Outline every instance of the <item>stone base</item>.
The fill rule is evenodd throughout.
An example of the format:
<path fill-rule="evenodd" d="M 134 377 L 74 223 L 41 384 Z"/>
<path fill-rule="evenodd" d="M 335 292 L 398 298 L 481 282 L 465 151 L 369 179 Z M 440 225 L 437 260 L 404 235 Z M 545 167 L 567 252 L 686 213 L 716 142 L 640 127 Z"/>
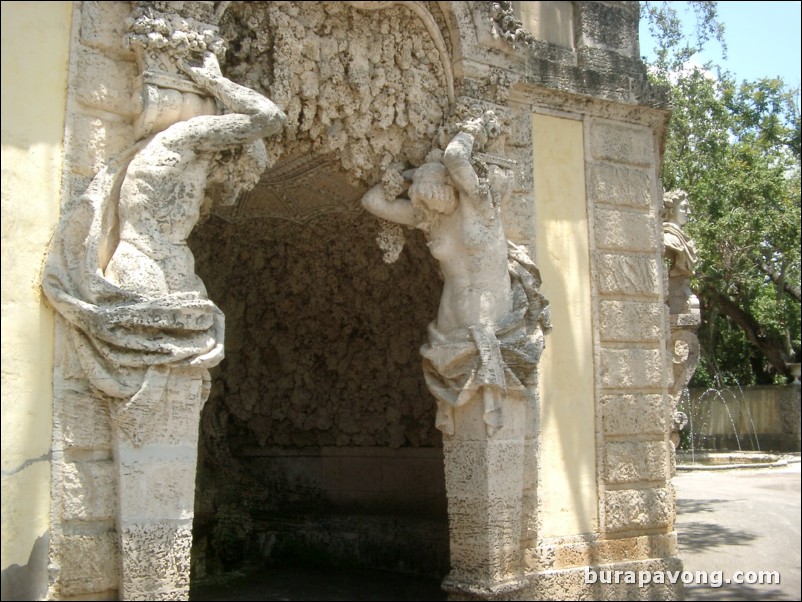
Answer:
<path fill-rule="evenodd" d="M 443 589 L 449 592 L 449 600 L 556 600 L 631 600 L 654 601 L 684 600 L 684 585 L 682 581 L 683 564 L 679 558 L 668 558 L 545 571 L 531 574 L 523 586 L 493 593 L 483 593 L 452 589 L 445 579 Z"/>
<path fill-rule="evenodd" d="M 679 558 L 673 557 L 566 569 L 551 570 L 535 573 L 529 576 L 529 583 L 527 587 L 517 592 L 518 596 L 497 599 L 517 600 L 684 600 L 684 586 L 682 582 L 683 565 Z"/>

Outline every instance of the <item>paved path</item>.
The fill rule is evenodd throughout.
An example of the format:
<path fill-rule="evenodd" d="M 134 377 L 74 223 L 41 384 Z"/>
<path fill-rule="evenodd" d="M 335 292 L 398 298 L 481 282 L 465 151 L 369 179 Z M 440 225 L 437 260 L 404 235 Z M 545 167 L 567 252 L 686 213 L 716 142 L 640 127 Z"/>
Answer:
<path fill-rule="evenodd" d="M 698 583 L 686 585 L 686 599 L 691 600 L 800 600 L 800 494 L 800 462 L 794 462 L 785 467 L 752 469 L 679 472 L 673 481 L 677 494 L 678 517 L 676 525 L 681 556 L 687 571 L 719 572 L 722 578 L 733 578 L 737 572 L 777 571 L 781 584 L 728 584 L 717 588 Z"/>
<path fill-rule="evenodd" d="M 780 584 L 723 584 L 719 587 L 697 583 L 686 585 L 686 600 L 800 600 L 800 462 L 794 462 L 785 467 L 752 469 L 679 472 L 673 481 L 677 492 L 678 517 L 677 530 L 681 556 L 687 572 L 705 571 L 709 577 L 733 578 L 737 571 L 776 571 L 780 576 Z M 446 600 L 438 581 L 379 571 L 300 568 L 293 569 L 277 568 L 216 587 L 206 587 L 201 591 L 193 590 L 191 600 L 243 601 L 248 600 Z"/>

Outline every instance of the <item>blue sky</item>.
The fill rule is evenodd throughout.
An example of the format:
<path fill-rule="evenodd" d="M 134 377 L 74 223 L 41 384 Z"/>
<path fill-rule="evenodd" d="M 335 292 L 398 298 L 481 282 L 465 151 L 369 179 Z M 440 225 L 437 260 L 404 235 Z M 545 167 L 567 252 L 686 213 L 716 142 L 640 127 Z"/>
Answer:
<path fill-rule="evenodd" d="M 700 64 L 710 60 L 722 65 L 734 74 L 738 80 L 780 76 L 791 87 L 800 87 L 800 59 L 802 48 L 800 32 L 802 17 L 802 1 L 718 1 L 718 18 L 725 26 L 725 39 L 728 48 L 727 60 L 722 60 L 720 45 L 716 42 L 707 42 L 706 51 L 698 60 Z M 685 25 L 685 32 L 692 34 L 695 30 L 695 17 L 692 9 L 684 7 L 685 2 L 673 2 Z M 640 27 L 641 54 L 649 57 L 653 45 L 645 18 Z"/>

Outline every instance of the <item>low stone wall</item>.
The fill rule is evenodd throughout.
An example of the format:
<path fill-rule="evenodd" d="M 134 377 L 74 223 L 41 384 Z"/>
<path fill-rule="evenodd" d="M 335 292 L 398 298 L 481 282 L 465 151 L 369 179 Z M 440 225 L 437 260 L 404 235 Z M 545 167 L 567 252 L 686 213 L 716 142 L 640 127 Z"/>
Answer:
<path fill-rule="evenodd" d="M 226 493 L 218 494 L 219 502 L 216 509 L 208 511 L 203 503 L 196 517 L 194 574 L 199 577 L 214 573 L 221 562 L 225 569 L 247 564 L 316 564 L 328 566 L 359 566 L 411 572 L 442 578 L 449 569 L 449 541 L 443 453 L 442 448 L 312 447 L 254 446 L 240 451 L 235 458 L 251 479 L 240 484 L 235 503 L 225 504 Z"/>
<path fill-rule="evenodd" d="M 688 397 L 681 402 L 680 409 L 689 416 L 688 428 L 692 434 L 694 447 L 698 449 L 757 451 L 802 451 L 802 438 L 800 434 L 800 384 L 792 384 L 784 386 L 773 386 L 731 387 L 719 390 L 711 389 L 690 389 Z"/>

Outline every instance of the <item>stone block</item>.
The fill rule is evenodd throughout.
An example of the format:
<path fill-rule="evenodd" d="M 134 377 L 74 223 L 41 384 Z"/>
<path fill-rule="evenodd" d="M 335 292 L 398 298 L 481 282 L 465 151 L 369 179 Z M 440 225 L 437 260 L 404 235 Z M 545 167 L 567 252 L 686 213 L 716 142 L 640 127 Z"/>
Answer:
<path fill-rule="evenodd" d="M 116 60 L 105 56 L 96 51 L 84 47 L 77 50 L 76 57 L 76 76 L 74 84 L 76 88 L 78 101 L 87 107 L 118 114 L 125 117 L 131 117 L 133 109 L 132 99 L 133 83 L 136 73 L 136 66 L 135 62 Z"/>
<path fill-rule="evenodd" d="M 119 452 L 120 521 L 123 525 L 145 521 L 172 520 L 189 520 L 193 517 L 195 487 L 196 453 L 190 446 L 158 449 L 159 457 L 138 457 L 133 460 L 125 450 Z"/>
<path fill-rule="evenodd" d="M 662 274 L 662 267 L 654 257 L 638 255 L 625 255 L 598 253 L 596 257 L 596 264 L 599 282 L 599 293 L 610 295 L 647 296 L 658 297 Z"/>
<path fill-rule="evenodd" d="M 675 533 L 668 534 L 656 534 L 607 540 L 587 541 L 570 537 L 549 539 L 537 546 L 526 550 L 526 568 L 530 571 L 542 571 L 632 561 L 669 557 L 677 554 L 677 542 Z"/>
<path fill-rule="evenodd" d="M 658 388 L 663 385 L 664 375 L 664 361 L 662 349 L 624 348 L 603 348 L 601 354 L 601 383 L 604 388 Z"/>
<path fill-rule="evenodd" d="M 520 523 L 521 508 L 518 499 L 496 497 L 464 498 L 449 495 L 448 502 L 449 524 L 456 526 L 450 529 L 452 546 L 475 547 L 496 547 L 513 545 L 517 547 L 521 532 Z"/>
<path fill-rule="evenodd" d="M 667 427 L 668 405 L 661 394 L 634 394 L 632 395 L 606 395 L 601 398 L 602 421 L 604 434 L 610 436 L 637 434 L 665 434 Z"/>
<path fill-rule="evenodd" d="M 62 389 L 56 389 L 57 408 L 57 412 L 61 425 L 65 450 L 84 449 L 90 450 L 111 449 L 111 429 L 107 401 L 96 396 L 87 390 Z"/>
<path fill-rule="evenodd" d="M 597 247 L 601 249 L 657 252 L 659 242 L 655 219 L 649 214 L 601 208 L 595 208 L 594 223 L 595 238 Z"/>
<path fill-rule="evenodd" d="M 595 205 L 600 203 L 647 210 L 652 207 L 652 192 L 654 185 L 650 172 L 644 169 L 623 166 L 604 163 L 591 163 L 588 172 L 588 190 L 590 201 Z"/>
<path fill-rule="evenodd" d="M 80 39 L 82 43 L 92 48 L 99 49 L 118 57 L 134 60 L 134 53 L 125 44 L 125 37 L 127 33 L 126 20 L 131 12 L 130 2 L 114 2 L 90 0 L 82 3 L 82 7 L 80 27 Z"/>
<path fill-rule="evenodd" d="M 67 535 L 57 536 L 53 543 L 53 549 L 59 551 L 53 559 L 60 567 L 58 586 L 59 593 L 63 596 L 73 596 L 107 591 L 118 587 L 119 558 L 116 534 L 114 531 L 102 531 L 95 534 Z"/>
<path fill-rule="evenodd" d="M 601 120 L 593 120 L 590 129 L 590 148 L 593 159 L 644 167 L 653 165 L 656 154 L 655 140 L 652 131 L 645 127 L 639 127 Z"/>
<path fill-rule="evenodd" d="M 72 462 L 64 463 L 61 470 L 62 488 L 62 519 L 66 521 L 75 520 L 89 521 L 94 520 L 110 520 L 115 518 L 117 508 L 116 481 L 114 473 L 114 463 L 110 460 L 100 460 L 98 461 Z"/>
<path fill-rule="evenodd" d="M 608 300 L 602 299 L 599 304 L 599 321 L 601 340 L 612 342 L 651 342 L 660 340 L 663 329 L 664 305 L 657 302 L 650 302 L 615 300 Z"/>
<path fill-rule="evenodd" d="M 637 57 L 638 51 L 638 11 L 626 3 L 608 4 L 592 2 L 576 6 L 576 34 L 578 38 L 577 45 L 603 49 L 630 57 Z"/>
<path fill-rule="evenodd" d="M 446 491 L 450 497 L 471 498 L 500 497 L 512 499 L 520 495 L 522 487 L 523 441 L 482 442 L 478 441 L 444 441 L 444 446 Z"/>
<path fill-rule="evenodd" d="M 521 554 L 520 541 L 520 509 L 516 500 L 489 499 L 483 500 L 472 500 L 449 498 L 450 547 L 451 571 L 448 579 L 454 582 L 496 584 L 508 580 L 520 567 Z"/>
<path fill-rule="evenodd" d="M 641 481 L 661 481 L 668 478 L 669 451 L 667 447 L 670 443 L 662 441 L 608 442 L 605 446 L 605 478 L 608 483 L 631 483 Z"/>
<path fill-rule="evenodd" d="M 134 449 L 138 446 L 152 445 L 159 446 L 195 448 L 197 444 L 200 413 L 204 400 L 202 374 L 196 370 L 171 368 L 168 376 L 163 398 L 154 408 L 147 404 L 127 404 L 123 411 L 112 413 L 112 418 L 118 431 L 119 449 Z M 173 450 L 171 454 L 182 453 Z"/>
<path fill-rule="evenodd" d="M 133 128 L 125 122 L 108 120 L 85 114 L 78 113 L 74 118 L 72 131 L 66 145 L 71 149 L 70 162 L 72 171 L 81 176 L 93 176 L 97 173 L 113 158 L 131 146 L 134 141 Z M 84 190 L 73 190 L 74 194 L 80 195 Z"/>
<path fill-rule="evenodd" d="M 675 515 L 673 493 L 669 486 L 660 488 L 630 489 L 606 491 L 604 497 L 605 521 L 605 531 L 610 532 L 665 528 L 673 524 Z"/>
<path fill-rule="evenodd" d="M 121 590 L 121 599 L 131 600 L 178 599 L 188 599 L 190 564 L 190 551 L 192 539 L 191 521 L 185 524 L 159 523 L 143 525 L 130 525 L 123 528 L 122 537 L 123 578 Z"/>

